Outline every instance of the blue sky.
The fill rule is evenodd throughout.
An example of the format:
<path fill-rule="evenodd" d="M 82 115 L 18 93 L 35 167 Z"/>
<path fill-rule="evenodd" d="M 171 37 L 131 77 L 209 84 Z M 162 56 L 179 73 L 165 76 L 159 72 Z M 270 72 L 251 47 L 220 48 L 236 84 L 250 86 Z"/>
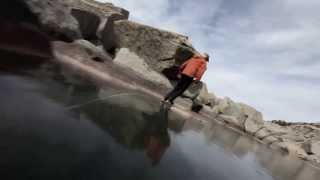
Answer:
<path fill-rule="evenodd" d="M 204 79 L 212 92 L 221 97 L 227 96 L 236 101 L 243 102 L 256 108 L 263 113 L 266 120 L 280 119 L 290 121 L 320 122 L 320 38 L 320 0 L 314 0 L 200 0 L 196 1 L 192 0 L 107 0 L 114 4 L 129 10 L 131 20 L 187 35 L 198 50 L 204 52 L 208 52 L 212 57 L 209 69 Z"/>

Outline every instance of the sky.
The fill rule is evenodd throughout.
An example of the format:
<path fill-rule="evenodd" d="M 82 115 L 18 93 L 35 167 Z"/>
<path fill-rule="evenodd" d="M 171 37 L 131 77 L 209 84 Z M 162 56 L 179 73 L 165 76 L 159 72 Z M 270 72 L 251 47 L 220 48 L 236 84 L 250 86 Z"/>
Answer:
<path fill-rule="evenodd" d="M 320 0 L 314 0 L 193 0 L 106 0 L 130 11 L 130 20 L 154 26 L 163 29 L 180 33 L 189 36 L 193 45 L 201 52 L 208 52 L 212 58 L 204 80 L 208 85 L 210 91 L 221 97 L 229 97 L 235 101 L 245 103 L 254 107 L 263 113 L 265 120 L 284 120 L 294 122 L 320 122 L 320 30 Z"/>

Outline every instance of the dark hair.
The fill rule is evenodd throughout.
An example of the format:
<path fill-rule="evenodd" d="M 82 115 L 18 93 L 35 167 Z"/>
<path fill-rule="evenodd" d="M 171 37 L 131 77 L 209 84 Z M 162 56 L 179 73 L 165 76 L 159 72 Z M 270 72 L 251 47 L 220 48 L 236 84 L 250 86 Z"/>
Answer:
<path fill-rule="evenodd" d="M 204 52 L 204 56 L 207 62 L 209 62 L 210 57 L 209 54 L 205 53 Z"/>

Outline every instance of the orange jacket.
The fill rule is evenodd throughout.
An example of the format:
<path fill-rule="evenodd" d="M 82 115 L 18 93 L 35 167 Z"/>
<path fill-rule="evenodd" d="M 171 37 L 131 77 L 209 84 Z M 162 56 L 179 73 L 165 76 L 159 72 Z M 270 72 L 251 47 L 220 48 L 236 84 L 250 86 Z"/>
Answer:
<path fill-rule="evenodd" d="M 180 73 L 188 76 L 191 77 L 195 78 L 195 80 L 200 81 L 203 75 L 207 68 L 207 62 L 202 56 L 198 55 L 194 55 L 193 57 L 188 60 L 180 66 Z"/>

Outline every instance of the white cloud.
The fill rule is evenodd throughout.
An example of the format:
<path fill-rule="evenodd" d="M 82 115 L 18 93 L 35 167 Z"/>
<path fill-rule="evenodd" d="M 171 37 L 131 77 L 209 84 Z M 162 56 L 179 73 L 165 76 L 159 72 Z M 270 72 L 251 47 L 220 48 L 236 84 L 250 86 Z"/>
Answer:
<path fill-rule="evenodd" d="M 210 52 L 213 60 L 205 77 L 208 87 L 218 95 L 231 97 L 237 101 L 242 101 L 253 106 L 262 111 L 267 119 L 283 119 L 291 121 L 320 121 L 320 50 L 320 32 L 320 1 L 316 0 L 303 1 L 299 0 L 241 0 L 233 1 L 211 0 L 202 0 L 196 1 L 188 0 L 109 0 L 114 4 L 128 9 L 131 14 L 131 19 L 161 28 L 189 35 L 198 50 Z"/>

